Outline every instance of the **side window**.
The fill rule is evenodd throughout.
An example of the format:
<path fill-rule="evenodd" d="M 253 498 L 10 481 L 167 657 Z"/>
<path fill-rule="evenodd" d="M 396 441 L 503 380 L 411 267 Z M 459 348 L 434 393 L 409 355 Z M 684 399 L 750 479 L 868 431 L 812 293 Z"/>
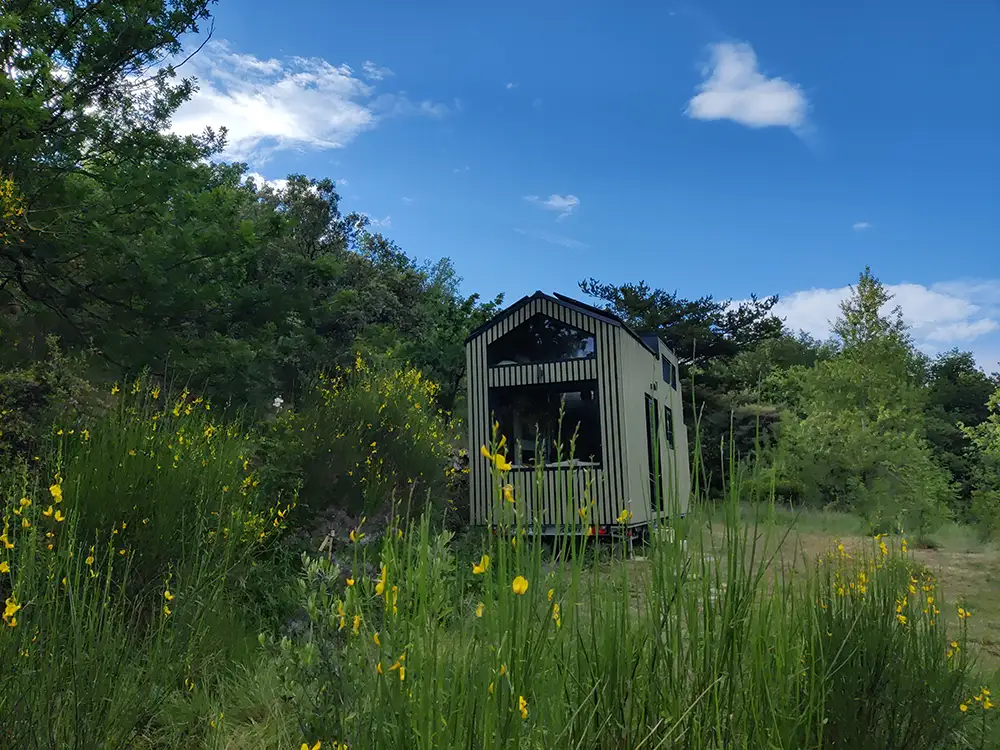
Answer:
<path fill-rule="evenodd" d="M 678 386 L 678 376 L 677 367 L 672 363 L 670 364 L 671 372 L 671 383 L 672 387 L 676 390 Z"/>
<path fill-rule="evenodd" d="M 664 382 L 668 384 L 672 384 L 673 370 L 673 365 L 665 355 L 661 355 L 662 375 Z"/>
<path fill-rule="evenodd" d="M 664 409 L 665 429 L 667 445 L 671 448 L 675 448 L 674 425 L 672 411 L 671 407 L 665 406 Z"/>

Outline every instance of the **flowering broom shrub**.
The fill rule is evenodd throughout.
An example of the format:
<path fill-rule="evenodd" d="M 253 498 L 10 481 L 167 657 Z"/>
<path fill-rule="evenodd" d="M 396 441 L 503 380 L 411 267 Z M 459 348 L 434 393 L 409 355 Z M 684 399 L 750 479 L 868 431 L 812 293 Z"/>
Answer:
<path fill-rule="evenodd" d="M 185 392 L 169 401 L 159 388 L 138 380 L 125 390 L 113 387 L 114 409 L 88 427 L 54 428 L 51 450 L 40 456 L 37 469 L 27 467 L 0 477 L 0 601 L 5 602 L 0 632 L 0 744 L 4 747 L 128 747 L 149 725 L 167 694 L 194 692 L 221 646 L 213 641 L 213 623 L 224 621 L 235 606 L 244 613 L 250 608 L 240 594 L 266 546 L 283 525 L 289 506 L 266 508 L 258 501 L 248 439 L 238 425 L 214 420 L 210 405 Z"/>
<path fill-rule="evenodd" d="M 420 508 L 429 497 L 443 508 L 450 476 L 457 469 L 448 465 L 456 444 L 455 427 L 436 407 L 437 385 L 427 380 L 417 368 L 370 364 L 358 356 L 353 365 L 320 375 L 308 389 L 297 411 L 285 409 L 272 424 L 265 454 L 265 485 L 283 488 L 285 492 L 298 488 L 300 502 L 315 512 L 334 506 L 358 513 L 387 508 L 392 499 L 415 497 Z"/>

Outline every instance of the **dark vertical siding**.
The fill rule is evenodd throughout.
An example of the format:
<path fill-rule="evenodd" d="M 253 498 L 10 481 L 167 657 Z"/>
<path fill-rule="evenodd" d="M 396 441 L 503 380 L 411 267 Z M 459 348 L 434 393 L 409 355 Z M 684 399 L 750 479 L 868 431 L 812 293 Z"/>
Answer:
<path fill-rule="evenodd" d="M 479 447 L 492 437 L 487 393 L 490 386 L 514 386 L 547 382 L 597 379 L 601 421 L 602 467 L 596 470 L 570 472 L 552 469 L 541 472 L 540 483 L 534 471 L 511 472 L 508 480 L 531 513 L 542 514 L 542 522 L 548 524 L 571 524 L 579 521 L 576 511 L 584 502 L 584 496 L 594 501 L 591 518 L 597 523 L 611 524 L 627 501 L 627 473 L 622 406 L 619 328 L 549 300 L 536 298 L 467 343 L 467 381 L 469 385 L 470 514 L 473 523 L 486 523 L 493 514 L 496 499 L 488 464 L 479 454 Z M 513 365 L 489 368 L 487 364 L 487 346 L 538 312 L 595 334 L 596 358 L 530 365 Z M 569 508 L 570 493 L 574 502 Z"/>

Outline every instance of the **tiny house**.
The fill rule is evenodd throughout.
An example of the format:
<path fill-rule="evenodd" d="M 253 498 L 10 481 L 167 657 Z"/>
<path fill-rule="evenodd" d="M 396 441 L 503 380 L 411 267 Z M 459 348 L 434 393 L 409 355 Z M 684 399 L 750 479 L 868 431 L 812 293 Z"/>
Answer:
<path fill-rule="evenodd" d="M 524 297 L 475 330 L 466 339 L 470 465 L 470 514 L 472 523 L 489 524 L 498 505 L 500 491 L 488 461 L 479 455 L 479 447 L 504 441 L 504 451 L 512 467 L 504 481 L 514 486 L 514 495 L 549 533 L 588 524 L 602 534 L 619 527 L 618 519 L 626 509 L 629 528 L 641 527 L 687 510 L 691 481 L 682 391 L 675 354 L 656 336 L 640 336 L 613 314 L 559 294 L 538 293 Z"/>

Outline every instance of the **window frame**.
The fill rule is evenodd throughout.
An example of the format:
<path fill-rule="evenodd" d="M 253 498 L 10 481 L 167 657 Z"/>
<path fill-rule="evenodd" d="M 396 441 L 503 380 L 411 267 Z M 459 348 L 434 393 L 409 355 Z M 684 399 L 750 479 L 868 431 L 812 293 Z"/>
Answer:
<path fill-rule="evenodd" d="M 509 331 L 486 344 L 486 351 L 487 369 L 494 369 L 520 367 L 533 367 L 539 365 L 546 365 L 567 362 L 573 362 L 594 360 L 598 359 L 597 333 L 579 327 L 542 312 L 537 312 Z M 513 333 L 519 328 L 523 327 L 536 317 L 544 317 L 573 329 L 579 330 L 593 340 L 593 353 L 580 357 L 572 357 L 557 359 L 549 359 L 526 362 L 517 362 L 502 364 L 489 364 L 489 350 L 505 337 Z"/>
<path fill-rule="evenodd" d="M 673 415 L 673 410 L 668 404 L 664 404 L 664 421 L 665 437 L 668 447 L 672 450 L 676 449 Z"/>
<path fill-rule="evenodd" d="M 496 390 L 510 390 L 567 386 L 561 393 L 580 391 L 585 389 L 594 391 L 593 402 L 596 408 L 597 426 L 597 438 L 600 449 L 599 461 L 591 461 L 584 458 L 570 458 L 575 467 L 586 469 L 601 470 L 606 466 L 604 426 L 602 403 L 602 387 L 598 378 L 586 378 L 579 380 L 557 380 L 541 383 L 518 385 L 488 386 L 487 391 L 487 405 L 490 425 L 499 421 L 493 406 L 492 392 Z M 555 471 L 566 470 L 569 466 L 555 466 L 532 464 L 518 464 L 513 462 L 517 460 L 517 438 L 508 438 L 509 453 L 508 458 L 512 463 L 511 472 Z M 531 363 L 530 367 L 541 363 Z"/>

